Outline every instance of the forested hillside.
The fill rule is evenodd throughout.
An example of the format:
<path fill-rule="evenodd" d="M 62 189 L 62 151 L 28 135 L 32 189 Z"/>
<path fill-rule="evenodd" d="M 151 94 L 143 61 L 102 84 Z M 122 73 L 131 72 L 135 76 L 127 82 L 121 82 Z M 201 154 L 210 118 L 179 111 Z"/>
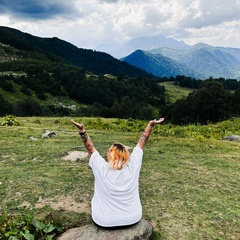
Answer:
<path fill-rule="evenodd" d="M 19 50 L 35 53 L 42 53 L 46 56 L 46 53 L 51 60 L 61 59 L 65 61 L 66 63 L 81 67 L 82 68 L 95 74 L 111 74 L 116 76 L 123 75 L 121 76 L 132 77 L 142 76 L 144 77 L 153 78 L 153 75 L 145 71 L 126 63 L 124 63 L 114 58 L 110 55 L 103 52 L 94 51 L 90 49 L 86 49 L 78 48 L 70 43 L 62 40 L 55 37 L 51 38 L 42 38 L 31 35 L 20 31 L 15 29 L 4 27 L 0 27 L 0 42 L 11 46 Z"/>
<path fill-rule="evenodd" d="M 0 109 L 0 115 L 11 114 L 22 116 L 45 115 L 45 116 L 60 115 L 96 116 L 136 118 L 151 118 L 155 113 L 159 111 L 159 107 L 164 103 L 164 87 L 161 87 L 152 77 L 148 78 L 144 77 L 149 75 L 142 71 L 127 64 L 123 64 L 109 55 L 101 53 L 101 56 L 107 56 L 110 62 L 101 62 L 99 58 L 100 53 L 94 52 L 90 50 L 85 52 L 85 57 L 78 53 L 74 46 L 57 39 L 53 40 L 38 38 L 12 29 L 10 32 L 0 32 L 0 97 L 1 108 Z M 68 53 L 70 45 L 76 52 L 76 57 L 89 66 L 99 65 L 103 64 L 108 71 L 106 73 L 118 71 L 119 75 L 114 76 L 109 74 L 105 75 L 95 75 L 99 68 L 94 68 L 94 72 L 90 72 L 83 68 L 76 66 L 60 56 L 51 53 L 49 42 L 53 43 L 55 50 L 51 52 Z M 41 49 L 41 42 L 45 49 Z"/>
<path fill-rule="evenodd" d="M 153 54 L 149 52 L 140 50 L 137 50 L 128 56 L 121 59 L 124 62 L 126 62 L 135 66 L 143 69 L 150 73 L 154 74 L 156 76 L 161 77 L 165 76 L 168 77 L 180 75 L 184 75 L 193 77 L 197 78 L 201 78 L 203 76 L 189 67 L 186 66 L 175 60 L 163 55 L 164 54 L 158 53 L 160 54 Z"/>

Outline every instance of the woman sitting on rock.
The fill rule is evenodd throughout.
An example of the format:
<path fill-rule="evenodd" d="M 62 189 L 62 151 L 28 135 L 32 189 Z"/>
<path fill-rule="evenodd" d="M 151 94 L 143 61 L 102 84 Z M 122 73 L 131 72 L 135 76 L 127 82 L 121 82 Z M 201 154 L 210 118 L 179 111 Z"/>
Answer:
<path fill-rule="evenodd" d="M 91 140 L 84 127 L 84 125 L 71 120 L 72 123 L 78 128 L 80 136 L 90 156 L 89 163 L 94 175 L 95 180 L 94 187 L 94 193 L 91 204 L 92 219 L 97 226 L 116 229 L 117 228 L 125 228 L 133 225 L 140 221 L 142 214 L 142 208 L 139 195 L 139 176 L 142 163 L 143 151 L 145 145 L 150 135 L 151 129 L 155 124 L 159 124 L 164 121 L 164 117 L 159 119 L 150 121 L 141 136 L 137 144 L 130 155 L 127 147 L 122 144 L 118 143 L 113 144 L 109 149 L 107 155 L 107 161 L 103 158 L 95 148 Z"/>

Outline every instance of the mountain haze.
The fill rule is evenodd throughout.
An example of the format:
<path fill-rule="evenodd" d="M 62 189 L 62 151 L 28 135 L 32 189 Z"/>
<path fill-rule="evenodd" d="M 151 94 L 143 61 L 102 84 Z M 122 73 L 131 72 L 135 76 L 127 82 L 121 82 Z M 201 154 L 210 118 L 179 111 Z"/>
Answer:
<path fill-rule="evenodd" d="M 136 51 L 137 50 L 150 50 L 161 47 L 166 47 L 176 49 L 186 49 L 190 46 L 181 41 L 177 41 L 177 40 L 171 38 L 167 38 L 161 35 L 150 37 L 146 36 L 132 39 L 132 40 L 119 44 L 113 45 L 115 44 L 103 44 L 97 47 L 96 50 L 102 51 L 108 53 L 114 57 L 120 59 Z"/>
<path fill-rule="evenodd" d="M 230 54 L 239 60 L 240 60 L 240 48 L 232 48 L 228 47 L 230 48 L 219 47 L 215 47 L 215 49 L 217 49 L 223 52 L 229 53 Z"/>

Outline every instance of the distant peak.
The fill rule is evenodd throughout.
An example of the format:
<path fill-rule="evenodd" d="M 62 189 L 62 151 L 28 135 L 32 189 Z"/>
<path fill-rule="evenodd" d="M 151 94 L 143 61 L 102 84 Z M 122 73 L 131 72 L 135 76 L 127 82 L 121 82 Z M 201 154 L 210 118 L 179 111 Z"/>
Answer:
<path fill-rule="evenodd" d="M 209 47 L 213 47 L 212 46 L 205 43 L 198 43 L 192 46 L 194 48 Z"/>

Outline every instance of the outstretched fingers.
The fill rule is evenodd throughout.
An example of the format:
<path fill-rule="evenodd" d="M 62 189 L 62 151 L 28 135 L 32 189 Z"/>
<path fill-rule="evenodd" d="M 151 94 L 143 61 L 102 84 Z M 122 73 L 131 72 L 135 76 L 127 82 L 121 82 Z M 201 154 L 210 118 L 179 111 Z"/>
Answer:
<path fill-rule="evenodd" d="M 159 120 L 155 120 L 155 123 L 158 124 L 159 124 L 164 121 L 164 118 L 160 118 Z"/>
<path fill-rule="evenodd" d="M 82 130 L 84 127 L 84 125 L 76 122 L 72 119 L 71 118 L 71 123 L 75 125 L 79 130 Z"/>
<path fill-rule="evenodd" d="M 159 120 L 153 119 L 155 120 L 150 121 L 150 125 L 152 126 L 156 124 L 159 124 L 164 121 L 164 118 L 160 118 Z"/>

